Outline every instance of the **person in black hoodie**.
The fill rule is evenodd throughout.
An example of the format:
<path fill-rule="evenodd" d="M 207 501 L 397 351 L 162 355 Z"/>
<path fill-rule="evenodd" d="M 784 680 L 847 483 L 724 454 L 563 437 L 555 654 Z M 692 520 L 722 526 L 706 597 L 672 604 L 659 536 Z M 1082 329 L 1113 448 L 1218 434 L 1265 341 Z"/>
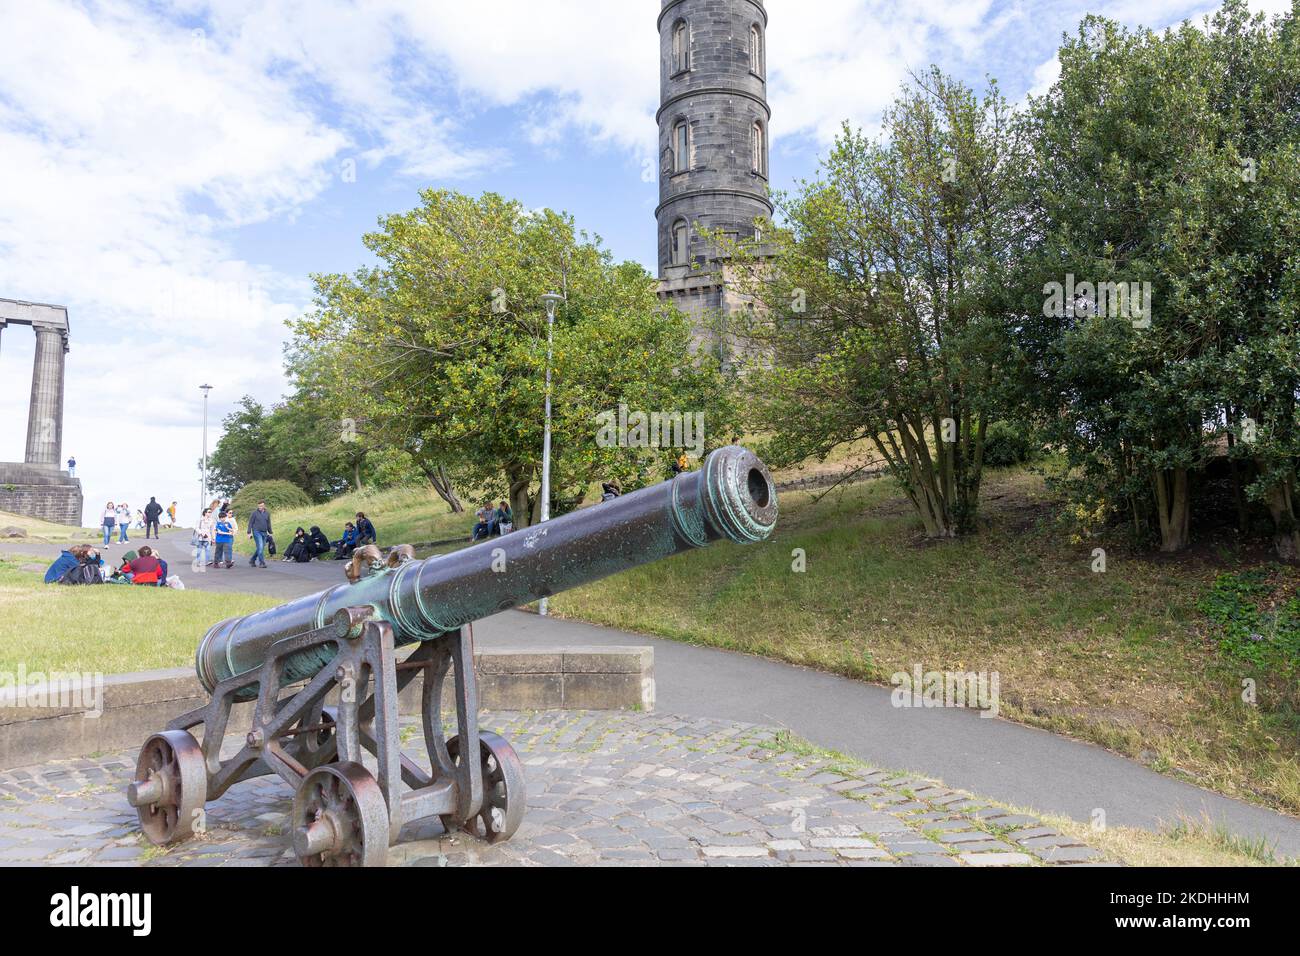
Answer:
<path fill-rule="evenodd" d="M 282 560 L 303 563 L 310 561 L 312 556 L 306 531 L 301 527 L 297 527 L 293 540 L 283 552 Z"/>
<path fill-rule="evenodd" d="M 331 543 L 318 526 L 312 526 L 308 538 L 308 547 L 311 553 L 312 557 L 320 557 L 330 552 L 332 548 Z"/>

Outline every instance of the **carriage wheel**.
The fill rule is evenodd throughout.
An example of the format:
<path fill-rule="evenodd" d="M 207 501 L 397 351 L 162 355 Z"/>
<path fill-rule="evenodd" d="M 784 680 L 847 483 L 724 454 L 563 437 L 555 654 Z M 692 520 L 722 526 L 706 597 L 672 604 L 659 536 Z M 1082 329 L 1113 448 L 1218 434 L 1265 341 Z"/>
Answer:
<path fill-rule="evenodd" d="M 526 807 L 526 790 L 522 765 L 514 749 L 503 737 L 491 732 L 480 732 L 480 752 L 484 792 L 482 805 L 476 817 L 462 823 L 444 815 L 442 820 L 448 832 L 456 826 L 492 844 L 511 838 L 522 821 Z M 447 741 L 447 749 L 453 766 L 460 765 L 460 739 L 458 734 Z"/>
<path fill-rule="evenodd" d="M 183 730 L 171 730 L 152 735 L 142 747 L 133 780 L 127 789 L 127 800 L 137 809 L 142 831 L 152 844 L 163 845 L 187 839 L 193 834 L 196 815 L 206 802 L 207 778 L 206 763 L 200 746 L 191 734 Z"/>
<path fill-rule="evenodd" d="M 312 770 L 301 782 L 294 796 L 292 814 L 294 851 L 303 866 L 362 867 L 379 867 L 386 863 L 389 835 L 389 814 L 383 794 L 373 776 L 358 762 L 340 762 L 327 764 Z"/>

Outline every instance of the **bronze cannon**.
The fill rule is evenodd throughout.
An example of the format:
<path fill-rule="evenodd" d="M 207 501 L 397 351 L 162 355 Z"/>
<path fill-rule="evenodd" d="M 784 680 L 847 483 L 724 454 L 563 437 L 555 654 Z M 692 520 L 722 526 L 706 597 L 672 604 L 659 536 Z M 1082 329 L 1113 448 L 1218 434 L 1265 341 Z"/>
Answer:
<path fill-rule="evenodd" d="M 348 583 L 261 612 L 222 621 L 210 629 L 197 646 L 196 669 L 210 703 L 176 719 L 144 744 L 128 794 L 148 839 L 159 845 L 186 839 L 201 827 L 204 806 L 240 781 L 274 772 L 295 787 L 290 827 L 295 852 L 304 865 L 381 865 L 404 823 L 437 815 L 447 829 L 461 828 L 492 842 L 509 838 L 522 822 L 525 799 L 523 768 L 508 741 L 478 728 L 471 621 L 716 541 L 756 543 L 771 535 L 777 516 L 776 489 L 765 465 L 747 449 L 731 446 L 709 453 L 699 469 L 597 505 L 441 556 L 416 561 L 409 547 L 393 548 L 385 559 L 376 548 L 361 553 Z M 421 708 L 428 771 L 400 750 L 397 695 L 418 675 L 424 675 Z M 255 700 L 251 729 L 239 753 L 222 760 L 220 750 L 234 703 Z M 457 734 L 444 734 L 442 707 L 445 687 L 453 691 Z M 376 759 L 375 774 L 363 764 L 363 749 Z M 400 661 L 397 648 L 418 645 Z M 202 745 L 190 732 L 202 726 Z"/>

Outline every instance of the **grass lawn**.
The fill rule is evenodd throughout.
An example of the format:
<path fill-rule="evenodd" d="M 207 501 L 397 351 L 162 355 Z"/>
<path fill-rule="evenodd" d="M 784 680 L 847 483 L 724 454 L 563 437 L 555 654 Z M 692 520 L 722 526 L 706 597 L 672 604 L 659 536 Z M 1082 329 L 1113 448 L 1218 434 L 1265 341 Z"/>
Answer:
<path fill-rule="evenodd" d="M 884 684 L 898 671 L 997 671 L 1002 716 L 1097 743 L 1199 785 L 1295 814 L 1300 810 L 1300 693 L 1293 681 L 1266 675 L 1222 657 L 1195 605 L 1225 563 L 1213 554 L 1171 561 L 1129 554 L 1107 542 L 1107 571 L 1092 572 L 1094 541 L 1074 545 L 1048 521 L 1053 510 L 1037 477 L 1017 471 L 991 473 L 985 488 L 985 529 L 966 541 L 928 543 L 905 500 L 890 480 L 875 480 L 840 489 L 816 502 L 810 493 L 783 494 L 777 534 L 766 544 L 745 548 L 723 544 L 611 578 L 552 599 L 554 613 L 680 640 L 750 652 Z M 1258 707 L 1242 702 L 1242 680 L 1257 680 Z M 794 548 L 806 553 L 806 572 L 792 570 Z"/>
<path fill-rule="evenodd" d="M 38 519 L 0 511 L 0 528 L 17 527 L 25 531 L 28 537 L 14 540 L 41 540 L 55 542 L 90 542 L 98 539 L 102 540 L 102 530 L 92 529 L 52 523 Z"/>
<path fill-rule="evenodd" d="M 319 526 L 332 542 L 341 538 L 345 522 L 352 520 L 358 511 L 364 512 L 375 524 L 381 546 L 464 538 L 467 544 L 474 523 L 473 506 L 467 503 L 468 513 L 457 515 L 450 514 L 445 503 L 432 490 L 413 488 L 347 494 L 329 502 L 307 508 L 271 513 L 277 548 L 286 548 L 293 539 L 295 529 L 300 526 L 309 531 L 313 525 Z M 251 554 L 254 546 L 245 533 L 246 516 L 240 516 L 241 529 L 236 542 L 236 552 Z"/>
<path fill-rule="evenodd" d="M 28 674 L 52 670 L 109 673 L 192 665 L 197 644 L 208 628 L 219 620 L 272 606 L 278 602 L 261 596 L 106 584 L 94 587 L 66 587 L 43 584 L 41 574 L 19 570 L 20 562 L 0 559 L 0 671 L 16 672 L 21 664 Z"/>

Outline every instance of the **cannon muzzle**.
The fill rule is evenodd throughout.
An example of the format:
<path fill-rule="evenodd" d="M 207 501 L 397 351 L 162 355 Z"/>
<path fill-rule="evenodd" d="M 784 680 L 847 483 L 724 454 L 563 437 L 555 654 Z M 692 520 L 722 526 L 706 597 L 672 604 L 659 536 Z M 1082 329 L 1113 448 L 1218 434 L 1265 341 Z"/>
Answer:
<path fill-rule="evenodd" d="M 453 553 L 405 563 L 268 610 L 219 622 L 206 633 L 196 652 L 196 671 L 208 693 L 227 678 L 248 674 L 251 684 L 237 696 L 246 699 L 256 695 L 255 676 L 275 642 L 325 627 L 341 609 L 366 605 L 392 626 L 397 645 L 442 638 L 469 622 L 724 538 L 741 544 L 763 541 L 770 535 L 777 517 L 777 491 L 765 464 L 747 449 L 731 445 L 708 454 L 700 468 L 664 482 Z M 312 678 L 333 660 L 335 649 L 323 644 L 287 658 L 283 673 L 284 684 Z M 348 623 L 340 616 L 341 641 Z"/>

